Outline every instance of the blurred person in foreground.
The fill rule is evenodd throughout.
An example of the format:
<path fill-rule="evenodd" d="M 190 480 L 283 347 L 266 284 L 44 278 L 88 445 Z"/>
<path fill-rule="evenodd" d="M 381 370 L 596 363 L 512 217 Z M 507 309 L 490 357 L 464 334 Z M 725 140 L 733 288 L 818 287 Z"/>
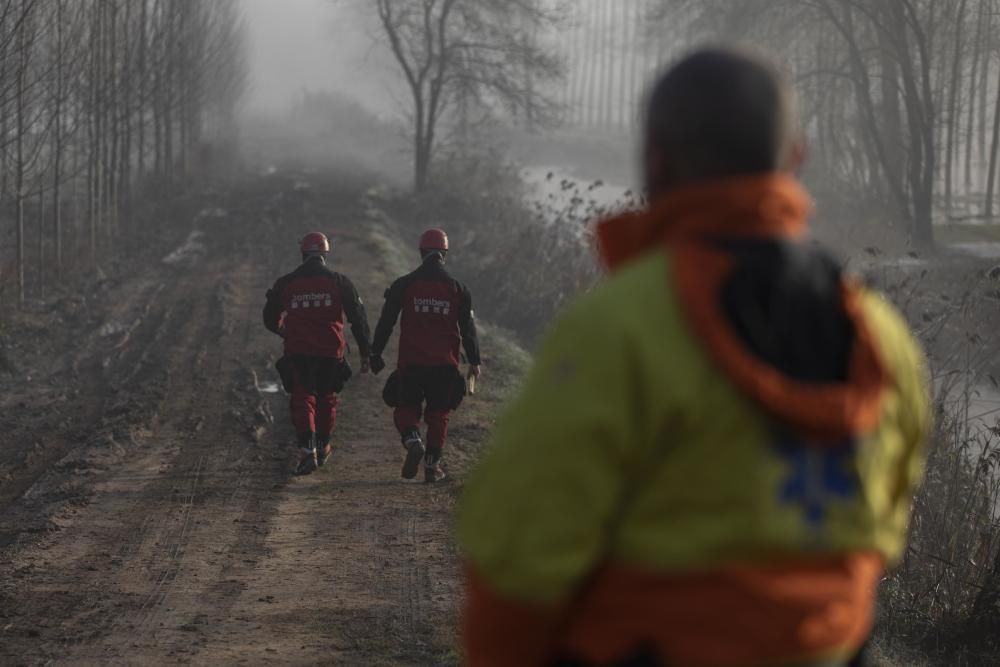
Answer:
<path fill-rule="evenodd" d="M 667 73 L 651 92 L 643 158 L 651 205 L 642 211 L 599 224 L 598 246 L 609 277 L 570 307 L 546 336 L 522 393 L 498 424 L 492 445 L 463 495 L 458 528 L 469 579 L 462 631 L 470 665 L 858 665 L 872 627 L 878 581 L 904 551 L 912 495 L 922 476 L 930 410 L 923 358 L 904 321 L 887 302 L 849 278 L 827 252 L 806 239 L 811 199 L 793 176 L 803 157 L 793 91 L 772 63 L 736 50 L 706 50 L 691 55 Z"/>
<path fill-rule="evenodd" d="M 309 475 L 326 463 L 332 454 L 331 436 L 336 423 L 338 396 L 353 373 L 346 358 L 345 321 L 349 323 L 360 352 L 362 374 L 369 371 L 370 330 L 363 302 L 350 279 L 327 268 L 327 258 L 331 249 L 328 237 L 317 231 L 305 236 L 300 245 L 302 263 L 296 270 L 279 278 L 268 292 L 262 315 L 265 327 L 284 339 L 284 355 L 276 365 L 284 387 L 290 395 L 290 411 L 298 442 L 295 474 Z"/>

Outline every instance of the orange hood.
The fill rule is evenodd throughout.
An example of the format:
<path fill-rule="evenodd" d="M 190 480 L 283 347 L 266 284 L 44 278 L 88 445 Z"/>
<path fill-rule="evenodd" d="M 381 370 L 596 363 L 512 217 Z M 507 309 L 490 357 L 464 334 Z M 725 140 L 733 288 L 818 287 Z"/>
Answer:
<path fill-rule="evenodd" d="M 612 271 L 649 250 L 660 248 L 664 241 L 713 237 L 803 237 L 807 229 L 806 219 L 813 212 L 809 196 L 794 178 L 777 173 L 694 185 L 661 197 L 646 211 L 628 213 L 602 221 L 597 227 L 598 250 L 605 265 Z"/>
<path fill-rule="evenodd" d="M 862 312 L 860 288 L 849 280 L 841 279 L 839 301 L 854 330 L 845 382 L 813 383 L 791 378 L 758 357 L 736 332 L 719 300 L 719 293 L 734 268 L 734 257 L 711 241 L 753 238 L 792 241 L 804 238 L 812 208 L 808 194 L 791 176 L 771 174 L 696 185 L 666 195 L 644 211 L 627 214 L 601 222 L 597 229 L 597 243 L 602 260 L 612 272 L 645 253 L 665 249 L 671 257 L 672 285 L 679 297 L 685 319 L 710 358 L 738 387 L 772 418 L 813 442 L 834 446 L 875 427 L 881 417 L 881 397 L 887 374 Z"/>

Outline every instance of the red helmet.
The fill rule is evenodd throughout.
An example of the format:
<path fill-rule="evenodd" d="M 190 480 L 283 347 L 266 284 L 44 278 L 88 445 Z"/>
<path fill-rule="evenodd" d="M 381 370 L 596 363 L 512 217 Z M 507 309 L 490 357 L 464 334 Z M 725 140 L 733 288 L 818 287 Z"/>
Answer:
<path fill-rule="evenodd" d="M 448 236 L 442 229 L 429 229 L 423 233 L 420 239 L 419 246 L 419 250 L 434 250 L 447 252 L 449 248 Z"/>
<path fill-rule="evenodd" d="M 330 244 L 329 240 L 325 234 L 318 232 L 313 232 L 306 235 L 301 242 L 301 251 L 303 255 L 318 254 L 327 255 L 330 251 Z"/>

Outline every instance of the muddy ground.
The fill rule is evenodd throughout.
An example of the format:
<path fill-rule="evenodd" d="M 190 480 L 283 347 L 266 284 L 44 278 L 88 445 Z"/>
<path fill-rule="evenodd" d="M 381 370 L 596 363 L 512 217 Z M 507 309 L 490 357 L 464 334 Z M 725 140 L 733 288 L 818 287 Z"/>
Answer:
<path fill-rule="evenodd" d="M 315 179 L 307 196 L 288 178 L 274 175 L 206 194 L 173 222 L 174 240 L 157 257 L 183 247 L 170 263 L 145 257 L 16 315 L 0 335 L 6 364 L 0 368 L 0 662 L 4 664 L 262 664 L 427 665 L 456 663 L 454 623 L 460 592 L 459 569 L 449 533 L 455 484 L 433 487 L 399 480 L 401 449 L 380 396 L 382 378 L 356 377 L 342 397 L 336 454 L 326 469 L 305 479 L 287 473 L 287 447 L 291 438 L 284 395 L 265 393 L 280 344 L 259 322 L 264 293 L 275 278 L 296 265 L 295 239 L 312 228 L 336 231 L 334 260 L 367 298 L 373 327 L 389 271 L 367 231 L 363 179 Z M 475 445 L 486 431 L 471 414 L 456 420 L 456 438 Z"/>

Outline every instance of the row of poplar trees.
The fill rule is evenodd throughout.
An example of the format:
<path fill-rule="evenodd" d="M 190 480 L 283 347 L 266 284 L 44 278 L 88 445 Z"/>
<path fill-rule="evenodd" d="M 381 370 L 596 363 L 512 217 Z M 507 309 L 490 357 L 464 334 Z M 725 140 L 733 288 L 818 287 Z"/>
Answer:
<path fill-rule="evenodd" d="M 561 43 L 566 62 L 566 74 L 562 99 L 564 120 L 568 125 L 614 131 L 635 129 L 639 120 L 642 93 L 653 75 L 665 60 L 670 44 L 668 39 L 660 39 L 652 30 L 654 26 L 650 19 L 657 7 L 654 0 L 632 0 L 625 2 L 614 0 L 581 0 L 570 15 L 567 36 Z"/>
<path fill-rule="evenodd" d="M 67 271 L 109 255 L 116 245 L 124 245 L 141 230 L 131 214 L 139 198 L 169 192 L 203 162 L 209 143 L 233 126 L 231 121 L 247 80 L 242 23 L 236 0 L 0 0 L 0 291 L 1 298 L 22 304 L 29 295 L 44 295 L 46 286 L 63 280 Z"/>

